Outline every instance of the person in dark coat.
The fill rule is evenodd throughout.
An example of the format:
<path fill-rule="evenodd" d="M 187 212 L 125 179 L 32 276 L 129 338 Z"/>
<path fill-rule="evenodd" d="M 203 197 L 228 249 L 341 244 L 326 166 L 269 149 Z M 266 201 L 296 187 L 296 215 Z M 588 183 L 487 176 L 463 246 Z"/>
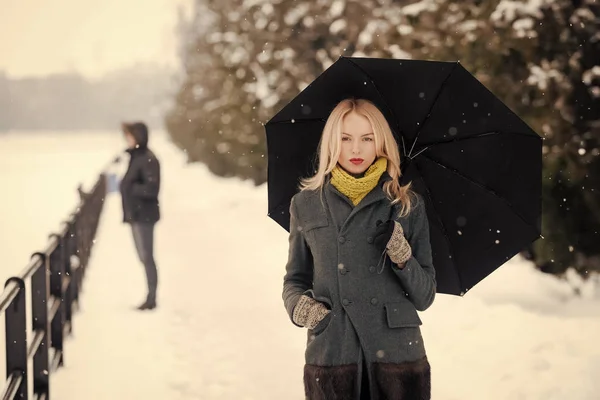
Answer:
<path fill-rule="evenodd" d="M 289 317 L 296 326 L 308 328 L 304 373 L 305 396 L 310 400 L 425 400 L 431 398 L 431 373 L 420 328 L 422 323 L 417 312 L 426 310 L 433 303 L 436 292 L 435 272 L 432 261 L 428 221 L 423 198 L 408 186 L 400 186 L 400 155 L 387 121 L 375 105 L 365 100 L 344 100 L 333 110 L 326 123 L 319 147 L 319 166 L 315 175 L 303 181 L 299 192 L 292 199 L 290 209 L 289 253 L 282 295 Z"/>
<path fill-rule="evenodd" d="M 123 221 L 131 225 L 135 245 L 140 261 L 144 264 L 148 287 L 148 293 L 146 299 L 137 309 L 141 310 L 148 310 L 156 308 L 157 304 L 156 297 L 157 293 L 158 275 L 153 253 L 154 241 L 154 226 L 160 219 L 159 201 L 158 199 L 160 187 L 160 164 L 156 156 L 148 147 L 148 127 L 140 121 L 134 123 L 123 123 L 122 127 L 128 146 L 127 151 L 130 155 L 129 167 L 122 179 L 120 184 L 123 212 Z"/>

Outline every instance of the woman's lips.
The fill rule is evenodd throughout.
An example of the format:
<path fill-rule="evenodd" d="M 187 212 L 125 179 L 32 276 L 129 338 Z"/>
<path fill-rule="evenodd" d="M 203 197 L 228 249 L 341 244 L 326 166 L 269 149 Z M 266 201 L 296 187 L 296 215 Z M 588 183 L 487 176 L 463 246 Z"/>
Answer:
<path fill-rule="evenodd" d="M 350 162 L 356 165 L 359 165 L 363 163 L 364 161 L 363 159 L 357 158 L 352 158 L 354 159 L 350 159 Z"/>

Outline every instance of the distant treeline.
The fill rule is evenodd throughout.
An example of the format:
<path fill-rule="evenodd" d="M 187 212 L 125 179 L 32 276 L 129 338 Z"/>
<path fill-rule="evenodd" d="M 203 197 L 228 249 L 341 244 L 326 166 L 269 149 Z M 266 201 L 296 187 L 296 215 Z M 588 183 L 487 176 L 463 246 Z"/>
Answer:
<path fill-rule="evenodd" d="M 121 120 L 142 119 L 152 126 L 162 126 L 164 113 L 172 91 L 172 71 L 154 66 L 145 65 L 113 72 L 99 79 L 91 80 L 75 73 L 56 74 L 43 77 L 19 78 L 11 78 L 0 70 L 0 132 L 14 129 L 33 130 L 39 129 L 50 130 L 103 129 L 113 129 Z"/>

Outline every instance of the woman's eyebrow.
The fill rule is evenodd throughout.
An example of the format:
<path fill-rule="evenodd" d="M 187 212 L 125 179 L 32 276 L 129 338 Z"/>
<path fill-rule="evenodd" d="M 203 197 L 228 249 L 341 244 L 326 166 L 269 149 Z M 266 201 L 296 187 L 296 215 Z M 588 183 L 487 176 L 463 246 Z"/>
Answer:
<path fill-rule="evenodd" d="M 361 136 L 361 137 L 370 136 L 370 135 L 374 135 L 374 133 L 367 133 L 362 135 Z M 343 135 L 352 136 L 351 134 L 344 132 L 342 132 Z"/>

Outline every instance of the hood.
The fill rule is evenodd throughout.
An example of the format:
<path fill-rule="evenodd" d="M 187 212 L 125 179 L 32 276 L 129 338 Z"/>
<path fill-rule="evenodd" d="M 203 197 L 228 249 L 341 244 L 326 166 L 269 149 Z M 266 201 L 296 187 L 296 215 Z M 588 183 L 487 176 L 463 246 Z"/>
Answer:
<path fill-rule="evenodd" d="M 122 125 L 123 131 L 130 133 L 134 137 L 139 148 L 146 148 L 148 145 L 148 128 L 144 123 L 140 122 L 136 122 L 132 123 L 123 123 Z"/>

